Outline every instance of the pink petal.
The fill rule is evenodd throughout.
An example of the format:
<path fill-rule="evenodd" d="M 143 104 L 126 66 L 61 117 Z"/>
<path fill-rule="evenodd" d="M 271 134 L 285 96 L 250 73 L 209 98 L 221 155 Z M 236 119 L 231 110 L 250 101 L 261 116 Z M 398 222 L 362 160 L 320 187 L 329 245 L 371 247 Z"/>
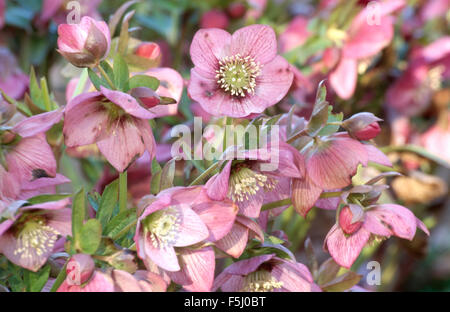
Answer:
<path fill-rule="evenodd" d="M 344 267 L 349 269 L 359 255 L 361 251 L 368 241 L 370 236 L 370 232 L 363 227 L 358 231 L 350 236 L 346 236 L 340 228 L 335 225 L 330 231 L 325 239 L 325 243 L 330 254 L 333 258 L 336 263 Z"/>
<path fill-rule="evenodd" d="M 137 280 L 129 273 L 125 271 L 119 270 L 113 270 L 112 275 L 114 279 L 116 288 L 117 289 L 122 292 L 141 292 L 142 290 Z"/>
<path fill-rule="evenodd" d="M 208 247 L 198 250 L 194 250 L 184 249 L 180 250 L 180 260 L 182 264 L 180 272 L 169 272 L 168 274 L 175 283 L 182 285 L 184 289 L 194 292 L 207 292 L 211 291 L 214 279 L 215 259 L 214 251 L 212 247 Z"/>
<path fill-rule="evenodd" d="M 231 41 L 231 35 L 227 32 L 220 29 L 213 28 L 211 29 L 200 29 L 195 34 L 190 47 L 190 53 L 192 61 L 193 62 L 198 73 L 206 78 L 214 79 L 216 74 L 215 72 L 218 68 L 220 59 L 228 55 L 229 45 Z"/>
<path fill-rule="evenodd" d="M 114 283 L 112 279 L 107 275 L 99 271 L 95 271 L 93 276 L 91 280 L 83 287 L 78 285 L 71 285 L 67 283 L 67 280 L 63 282 L 59 288 L 58 288 L 57 292 L 114 292 Z"/>
<path fill-rule="evenodd" d="M 65 138 L 65 144 L 70 147 L 86 145 L 94 143 L 105 135 L 104 131 L 107 127 L 108 115 L 106 110 L 99 102 L 102 98 L 99 92 L 92 92 L 79 95 L 69 102 L 66 108 L 63 131 Z"/>
<path fill-rule="evenodd" d="M 135 160 L 140 157 L 141 157 L 145 150 L 144 139 L 134 120 L 123 119 L 117 120 L 110 130 L 110 136 L 98 142 L 97 145 L 100 151 L 112 166 L 116 168 L 117 171 L 122 172 Z"/>
<path fill-rule="evenodd" d="M 88 29 L 83 29 L 80 25 L 82 24 L 62 24 L 58 26 L 58 49 L 64 52 L 74 53 L 82 51 L 84 47 L 86 40 L 88 36 Z"/>
<path fill-rule="evenodd" d="M 257 62 L 264 65 L 272 60 L 277 55 L 277 45 L 275 32 L 272 28 L 266 25 L 253 25 L 241 28 L 234 33 L 233 33 L 231 41 L 231 55 L 239 54 L 244 57 L 249 56 L 253 58 Z"/>
<path fill-rule="evenodd" d="M 16 198 L 20 191 L 20 184 L 19 177 L 17 177 L 12 174 L 4 169 L 2 165 L 0 165 L 0 198 Z"/>
<path fill-rule="evenodd" d="M 303 179 L 293 179 L 292 186 L 292 202 L 296 211 L 304 217 L 306 217 L 309 211 L 314 205 L 319 198 L 323 190 L 319 187 L 314 184 L 308 176 Z"/>
<path fill-rule="evenodd" d="M 364 146 L 367 152 L 368 156 L 368 161 L 374 162 L 388 167 L 392 167 L 392 164 L 388 157 L 380 150 L 373 145 L 369 144 L 365 144 L 362 146 Z"/>
<path fill-rule="evenodd" d="M 288 291 L 293 292 L 311 292 L 311 282 L 305 280 L 303 276 L 300 274 L 295 266 L 288 263 L 282 263 L 276 265 L 272 268 L 271 275 L 276 278 L 276 280 L 283 283 L 282 287 Z"/>
<path fill-rule="evenodd" d="M 165 270 L 170 271 L 179 271 L 180 268 L 175 250 L 173 247 L 159 248 L 154 247 L 149 236 L 142 238 L 143 242 L 143 246 L 142 246 L 145 256 L 149 258 L 160 267 Z"/>
<path fill-rule="evenodd" d="M 368 156 L 365 147 L 359 141 L 343 137 L 335 136 L 323 142 L 310 152 L 306 161 L 307 172 L 312 181 L 319 187 L 323 189 L 339 189 L 345 187 L 351 183 L 351 177 L 355 174 L 359 164 L 367 166 Z"/>
<path fill-rule="evenodd" d="M 63 115 L 63 109 L 58 109 L 56 110 L 36 115 L 25 119 L 18 123 L 13 127 L 12 131 L 18 134 L 22 137 L 29 137 L 41 133 L 48 131 L 52 126 L 60 121 Z"/>
<path fill-rule="evenodd" d="M 41 134 L 21 139 L 17 146 L 8 153 L 6 157 L 10 172 L 18 178 L 21 183 L 38 179 L 42 177 L 55 177 L 56 173 L 56 161 L 51 148 L 47 142 L 44 134 Z"/>
<path fill-rule="evenodd" d="M 341 98 L 345 99 L 349 99 L 354 93 L 356 86 L 358 73 L 357 72 L 357 62 L 355 59 L 347 58 L 342 57 L 338 65 L 330 75 L 330 83 L 335 91 Z"/>
<path fill-rule="evenodd" d="M 222 200 L 226 198 L 228 194 L 230 172 L 231 170 L 232 161 L 230 159 L 220 173 L 216 175 L 209 179 L 205 186 L 207 190 L 207 194 L 211 199 L 218 200 Z"/>
<path fill-rule="evenodd" d="M 151 119 L 156 117 L 155 115 L 143 107 L 137 102 L 135 98 L 128 94 L 118 91 L 108 89 L 102 86 L 100 86 L 101 93 L 109 100 L 113 103 L 120 107 L 126 112 L 131 115 L 138 118 L 145 119 Z"/>
<path fill-rule="evenodd" d="M 268 254 L 264 255 L 253 257 L 249 259 L 239 261 L 232 264 L 223 271 L 229 273 L 227 274 L 243 275 L 247 275 L 257 270 L 259 266 L 265 262 L 269 261 L 271 259 L 276 255 L 273 254 Z"/>
<path fill-rule="evenodd" d="M 178 229 L 178 236 L 173 246 L 180 247 L 187 246 L 195 244 L 209 237 L 209 233 L 208 229 L 199 216 L 190 208 L 186 205 L 181 205 L 176 207 L 180 215 L 181 223 Z"/>
<path fill-rule="evenodd" d="M 215 242 L 216 247 L 217 247 L 225 252 L 235 258 L 239 258 L 245 249 L 248 240 L 248 236 L 249 232 L 248 228 L 244 226 L 237 222 L 232 226 L 232 227 L 229 233 L 221 239 Z"/>

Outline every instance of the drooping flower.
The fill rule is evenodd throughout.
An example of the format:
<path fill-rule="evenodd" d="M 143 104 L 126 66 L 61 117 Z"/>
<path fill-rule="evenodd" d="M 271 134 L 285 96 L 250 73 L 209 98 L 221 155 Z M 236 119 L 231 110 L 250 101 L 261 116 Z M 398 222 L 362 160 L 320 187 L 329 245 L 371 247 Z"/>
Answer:
<path fill-rule="evenodd" d="M 209 199 L 202 187 L 174 187 L 161 192 L 155 197 L 147 198 L 149 204 L 144 206 L 143 213 L 139 216 L 135 238 L 138 255 L 142 260 L 148 258 L 165 270 L 171 272 L 180 271 L 181 266 L 176 253 L 182 251 L 184 247 L 191 246 L 204 241 L 213 242 L 225 236 L 233 225 L 237 210 L 235 206 L 230 202 L 225 201 L 221 202 Z"/>
<path fill-rule="evenodd" d="M 225 292 L 297 292 L 309 292 L 318 288 L 314 286 L 313 278 L 307 267 L 300 263 L 276 257 L 274 253 L 255 257 L 233 263 L 217 276 L 214 282 L 214 290 L 220 289 Z"/>
<path fill-rule="evenodd" d="M 65 138 L 65 142 L 68 147 L 78 147 L 96 143 L 100 151 L 112 166 L 120 172 L 124 170 L 136 159 L 143 155 L 146 149 L 152 159 L 155 154 L 155 142 L 151 128 L 147 120 L 161 116 L 157 106 L 147 109 L 138 103 L 139 98 L 119 91 L 114 91 L 101 87 L 101 91 L 82 94 L 72 99 L 66 107 L 63 131 Z M 132 90 L 147 88 L 137 88 Z"/>
<path fill-rule="evenodd" d="M 108 25 L 102 21 L 97 21 L 85 15 L 81 20 L 80 24 L 62 24 L 58 26 L 58 50 L 69 62 L 78 67 L 94 67 L 98 65 L 100 61 L 106 58 L 109 52 L 111 41 Z"/>
<path fill-rule="evenodd" d="M 338 224 L 335 224 L 328 233 L 325 239 L 324 246 L 330 253 L 334 260 L 340 265 L 349 269 L 362 250 L 371 240 L 375 240 L 393 235 L 402 238 L 410 240 L 414 238 L 416 232 L 416 228 L 419 228 L 429 235 L 429 233 L 425 225 L 418 219 L 414 215 L 410 210 L 402 206 L 394 204 L 385 204 L 368 207 L 365 211 L 358 205 L 350 204 L 343 207 L 339 215 Z"/>
<path fill-rule="evenodd" d="M 0 47 L 0 89 L 4 92 L 9 96 L 15 99 L 19 99 L 23 97 L 24 94 L 28 87 L 29 81 L 28 76 L 23 73 L 18 66 L 15 58 L 8 49 L 4 47 Z"/>
<path fill-rule="evenodd" d="M 262 149 L 243 151 L 241 156 L 237 152 L 236 160 L 231 159 L 225 160 L 225 164 L 222 171 L 209 179 L 205 186 L 209 197 L 216 200 L 230 199 L 238 205 L 239 209 L 239 214 L 247 217 L 254 218 L 259 217 L 261 207 L 264 201 L 275 201 L 290 197 L 290 190 L 291 178 L 301 178 L 303 175 L 302 169 L 299 164 L 303 160 L 301 155 L 293 147 L 281 141 L 278 147 L 268 148 L 268 150 Z"/>
<path fill-rule="evenodd" d="M 24 201 L 16 201 L 14 202 L 5 200 L 0 202 L 4 209 L 0 209 L 0 252 L 12 262 L 31 271 L 36 271 L 43 266 L 52 252 L 56 241 L 59 236 L 66 236 L 71 234 L 71 209 L 67 208 L 68 204 L 68 200 L 63 200 L 27 206 L 22 206 Z"/>
<path fill-rule="evenodd" d="M 246 117 L 254 113 L 261 113 L 267 108 L 279 102 L 287 93 L 292 83 L 293 75 L 288 64 L 281 56 L 277 56 L 277 45 L 274 31 L 270 27 L 263 25 L 251 25 L 238 30 L 232 35 L 221 29 L 201 29 L 195 35 L 191 45 L 190 52 L 192 60 L 195 66 L 191 71 L 191 78 L 188 88 L 191 98 L 201 104 L 205 111 L 215 116 Z"/>
<path fill-rule="evenodd" d="M 351 138 L 345 133 L 336 133 L 329 136 L 318 138 L 318 137 L 302 150 L 305 157 L 304 166 L 305 170 L 305 174 L 303 178 L 293 180 L 292 187 L 292 199 L 294 207 L 298 213 L 305 216 L 317 201 L 324 190 L 330 191 L 343 188 L 347 186 L 351 183 L 351 178 L 356 172 L 359 165 L 367 166 L 369 161 L 382 164 L 387 166 L 391 166 L 389 159 L 380 151 L 374 146 L 370 144 L 364 144 L 356 140 Z"/>

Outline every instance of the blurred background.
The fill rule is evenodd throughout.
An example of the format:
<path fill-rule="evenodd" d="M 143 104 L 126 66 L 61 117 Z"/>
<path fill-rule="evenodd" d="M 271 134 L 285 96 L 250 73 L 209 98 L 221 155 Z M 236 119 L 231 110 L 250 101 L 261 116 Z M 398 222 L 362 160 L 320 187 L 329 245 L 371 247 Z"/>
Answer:
<path fill-rule="evenodd" d="M 343 112 L 345 118 L 362 111 L 372 112 L 385 121 L 381 123 L 382 132 L 375 141 L 393 162 L 395 170 L 402 173 L 401 177 L 389 178 L 386 182 L 391 186 L 380 202 L 397 202 L 411 209 L 431 230 L 430 238 L 418 231 L 414 240 L 410 242 L 395 238 L 367 247 L 352 268 L 362 275 L 368 274 L 367 261 L 375 260 L 381 263 L 382 281 L 380 286 L 374 287 L 361 282 L 360 286 L 370 290 L 395 291 L 450 291 L 450 202 L 448 194 L 450 175 L 450 0 L 377 1 L 337 0 L 310 1 L 278 0 L 198 0 L 149 0 L 135 3 L 130 8 L 136 12 L 129 22 L 132 29 L 131 36 L 145 42 L 156 42 L 158 50 L 147 53 L 161 53 L 160 67 L 170 67 L 177 70 L 187 82 L 192 65 L 189 54 L 189 46 L 195 32 L 201 28 L 217 27 L 232 32 L 243 26 L 258 23 L 271 25 L 278 35 L 279 51 L 290 63 L 295 73 L 295 80 L 290 93 L 281 103 L 267 110 L 270 115 L 286 112 L 294 105 L 297 116 L 309 118 L 318 82 L 325 78 L 328 91 L 327 99 L 334 107 L 334 112 Z M 46 77 L 54 100 L 60 107 L 66 104 L 66 89 L 70 80 L 80 74 L 79 70 L 69 65 L 56 51 L 57 25 L 68 21 L 70 0 L 0 0 L 0 87 L 8 96 L 24 102 L 31 82 L 28 75 L 32 66 L 38 77 Z M 321 248 L 324 237 L 335 221 L 334 213 L 314 208 L 305 220 L 290 207 L 276 221 L 273 228 L 282 229 L 290 239 L 290 248 L 301 262 L 305 262 L 304 241 L 309 236 L 320 263 L 329 257 Z M 70 157 L 65 153 L 61 158 L 61 172 L 71 178 L 73 190 L 85 184 L 92 188 L 100 178 L 106 179 L 103 164 L 94 157 Z M 181 123 L 189 123 L 194 115 L 201 116 L 206 123 L 210 118 L 196 103 L 192 102 L 184 89 L 177 116 L 162 119 L 154 131 L 159 142 L 170 144 L 167 134 L 171 126 Z M 78 0 L 82 14 L 106 20 L 126 1 L 114 0 Z M 365 181 L 389 168 L 371 166 L 359 172 L 354 181 Z M 376 33 L 368 26 L 369 20 L 379 26 Z M 367 24 L 360 24 L 363 10 L 371 16 L 365 16 Z M 160 162 L 168 161 L 159 155 Z M 118 26 L 115 36 L 121 31 Z"/>

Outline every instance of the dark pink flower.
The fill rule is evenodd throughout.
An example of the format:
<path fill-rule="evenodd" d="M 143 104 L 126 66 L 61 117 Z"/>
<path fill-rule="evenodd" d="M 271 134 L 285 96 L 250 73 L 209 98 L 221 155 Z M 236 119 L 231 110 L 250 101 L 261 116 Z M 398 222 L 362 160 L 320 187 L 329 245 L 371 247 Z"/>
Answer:
<path fill-rule="evenodd" d="M 220 289 L 225 292 L 236 292 L 240 291 L 249 292 L 309 292 L 315 290 L 313 278 L 307 267 L 300 263 L 279 258 L 273 254 L 254 257 L 249 259 L 236 262 L 227 267 L 224 271 L 217 276 L 214 282 L 214 290 Z"/>
<path fill-rule="evenodd" d="M 229 26 L 229 21 L 227 16 L 223 11 L 215 9 L 213 9 L 208 11 L 203 14 L 200 20 L 200 28 L 214 28 L 225 29 Z"/>
<path fill-rule="evenodd" d="M 269 26 L 261 25 L 252 25 L 240 29 L 232 35 L 221 29 L 201 29 L 195 35 L 190 48 L 191 57 L 195 66 L 191 71 L 191 79 L 188 87 L 189 95 L 202 106 L 205 111 L 215 116 L 246 117 L 254 113 L 261 113 L 267 108 L 279 102 L 287 93 L 292 83 L 293 75 L 288 64 L 281 56 L 277 56 L 277 45 L 274 31 Z"/>
<path fill-rule="evenodd" d="M 227 11 L 230 17 L 235 18 L 240 18 L 244 15 L 246 11 L 246 7 L 244 3 L 238 2 L 233 2 L 227 7 Z"/>
<path fill-rule="evenodd" d="M 36 271 L 43 266 L 52 252 L 56 241 L 59 236 L 66 236 L 71 234 L 71 209 L 67 208 L 69 200 L 59 200 L 61 201 L 50 202 L 28 206 L 23 206 L 24 201 L 0 201 L 0 221 L 0 252 L 12 262 L 16 264 L 32 271 Z"/>
<path fill-rule="evenodd" d="M 0 47 L 0 89 L 4 92 L 9 96 L 15 99 L 21 99 L 28 87 L 29 81 L 28 76 L 23 73 L 18 66 L 15 58 L 7 48 Z"/>
<path fill-rule="evenodd" d="M 180 271 L 183 265 L 179 261 L 177 255 L 187 246 L 191 246 L 204 241 L 216 241 L 226 235 L 233 225 L 237 210 L 231 202 L 218 202 L 210 200 L 201 187 L 174 187 L 160 192 L 157 197 L 146 199 L 150 202 L 145 208 L 138 220 L 135 239 L 139 258 L 144 259 L 149 258 L 161 268 L 170 272 Z M 190 268 L 184 268 L 188 273 Z"/>
<path fill-rule="evenodd" d="M 342 123 L 342 127 L 347 130 L 348 133 L 353 137 L 359 140 L 369 140 L 374 138 L 382 131 L 377 121 L 382 121 L 371 113 L 363 112 L 354 115 Z"/>
<path fill-rule="evenodd" d="M 226 160 L 223 170 L 219 173 L 210 178 L 205 186 L 209 197 L 216 200 L 230 199 L 238 205 L 240 214 L 247 217 L 256 218 L 260 215 L 260 210 L 264 201 L 274 201 L 290 197 L 290 178 L 302 178 L 302 172 L 297 164 L 303 160 L 297 150 L 288 144 L 280 142 L 279 148 L 269 148 L 269 150 L 252 150 L 244 151 L 242 155 L 245 160 L 241 160 L 235 163 L 231 160 Z M 274 170 L 264 169 L 270 164 L 275 165 Z"/>
<path fill-rule="evenodd" d="M 429 235 L 428 231 L 424 224 L 418 219 L 414 215 L 411 211 L 402 206 L 394 204 L 385 204 L 369 207 L 365 210 L 357 205 L 350 204 L 340 211 L 339 224 L 334 225 L 325 238 L 324 246 L 330 253 L 336 263 L 346 268 L 350 268 L 362 250 L 371 240 L 383 237 L 389 237 L 393 235 L 402 238 L 410 240 L 414 238 L 417 226 Z"/>
<path fill-rule="evenodd" d="M 65 142 L 68 147 L 77 147 L 96 143 L 100 151 L 112 166 L 120 172 L 124 170 L 136 159 L 143 155 L 146 149 L 152 159 L 155 154 L 155 142 L 151 128 L 147 120 L 161 116 L 157 106 L 147 109 L 138 103 L 139 97 L 135 98 L 128 94 L 118 91 L 111 90 L 101 87 L 101 91 L 82 94 L 72 99 L 66 107 L 63 131 L 65 138 Z M 152 90 L 148 89 L 151 94 L 156 96 Z M 135 88 L 132 92 L 137 89 L 147 89 L 143 88 Z"/>
<path fill-rule="evenodd" d="M 58 50 L 69 62 L 78 67 L 94 67 L 98 65 L 100 61 L 106 58 L 109 52 L 111 41 L 108 25 L 102 21 L 96 21 L 89 17 L 85 16 L 81 20 L 80 24 L 61 24 L 58 28 Z"/>
<path fill-rule="evenodd" d="M 138 45 L 134 52 L 136 56 L 137 55 L 154 61 L 158 64 L 160 63 L 162 56 L 161 50 L 158 44 L 153 42 L 142 42 L 142 43 Z"/>

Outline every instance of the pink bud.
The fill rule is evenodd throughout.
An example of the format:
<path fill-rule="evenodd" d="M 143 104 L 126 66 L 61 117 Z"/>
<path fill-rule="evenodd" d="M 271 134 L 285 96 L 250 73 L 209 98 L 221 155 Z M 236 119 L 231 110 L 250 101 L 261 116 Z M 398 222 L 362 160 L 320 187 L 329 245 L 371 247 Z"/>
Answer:
<path fill-rule="evenodd" d="M 152 60 L 158 61 L 162 58 L 161 50 L 158 44 L 157 44 L 153 42 L 143 42 L 136 48 L 135 53 L 136 55 Z"/>
<path fill-rule="evenodd" d="M 106 23 L 102 21 L 96 21 L 88 16 L 84 16 L 79 24 L 62 24 L 58 26 L 58 50 L 69 62 L 78 67 L 96 67 L 100 61 L 106 58 L 109 52 L 111 39 L 109 29 Z"/>
<path fill-rule="evenodd" d="M 226 14 L 219 10 L 211 10 L 205 13 L 204 13 L 202 17 L 201 16 L 200 27 L 203 28 L 216 28 L 225 29 L 227 28 L 229 23 L 228 18 Z"/>
<path fill-rule="evenodd" d="M 93 260 L 89 255 L 85 254 L 76 254 L 71 257 L 66 267 L 66 271 L 67 275 L 66 281 L 71 285 L 80 285 L 88 281 L 92 275 L 95 268 L 95 264 Z"/>
<path fill-rule="evenodd" d="M 233 2 L 235 3 L 232 3 L 228 6 L 227 11 L 230 17 L 235 18 L 240 18 L 245 15 L 246 10 L 246 6 L 242 3 L 238 2 Z"/>
<path fill-rule="evenodd" d="M 359 230 L 361 227 L 363 223 L 362 221 L 358 221 L 354 222 L 353 217 L 354 219 L 354 213 L 353 215 L 351 208 L 348 206 L 346 206 L 341 209 L 339 216 L 339 225 L 344 232 L 344 233 L 348 234 L 352 234 Z M 357 205 L 352 205 L 355 206 Z"/>
<path fill-rule="evenodd" d="M 354 115 L 342 123 L 342 127 L 348 131 L 350 135 L 359 140 L 369 140 L 377 136 L 381 132 L 381 128 L 377 122 L 382 120 L 371 113 L 364 112 L 360 113 Z"/>

